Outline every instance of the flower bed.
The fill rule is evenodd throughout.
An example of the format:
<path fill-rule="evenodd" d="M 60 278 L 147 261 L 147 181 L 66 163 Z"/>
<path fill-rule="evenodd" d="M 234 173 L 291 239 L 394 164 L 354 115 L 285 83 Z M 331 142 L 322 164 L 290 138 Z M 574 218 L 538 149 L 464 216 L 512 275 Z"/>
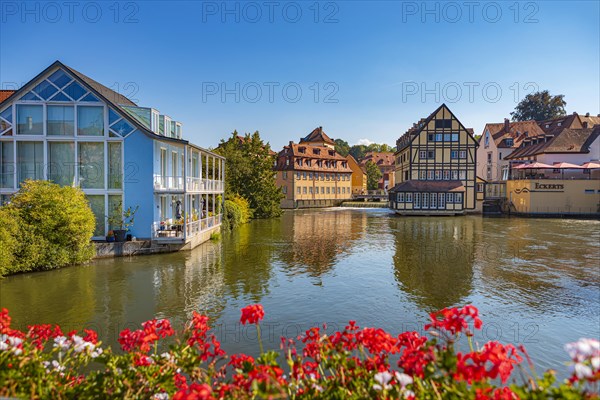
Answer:
<path fill-rule="evenodd" d="M 476 349 L 472 341 L 473 330 L 482 328 L 476 307 L 450 308 L 431 314 L 431 322 L 424 327 L 431 334 L 427 337 L 414 332 L 405 332 L 395 336 L 379 328 L 359 328 L 353 320 L 342 330 L 327 336 L 320 327 L 313 327 L 298 338 L 281 338 L 281 351 L 263 351 L 260 341 L 260 322 L 264 316 L 263 306 L 251 305 L 241 310 L 241 323 L 256 325 L 261 352 L 257 359 L 245 354 L 226 355 L 209 328 L 208 317 L 196 313 L 181 332 L 176 332 L 168 320 L 145 321 L 139 330 L 122 330 L 119 339 L 122 351 L 114 352 L 110 347 L 103 347 L 94 331 L 63 333 L 58 325 L 36 325 L 23 332 L 11 328 L 11 319 L 6 308 L 0 314 L 0 396 L 51 399 L 74 398 L 214 399 L 225 398 L 294 398 L 469 399 L 565 399 L 596 398 L 600 373 L 600 345 L 597 340 L 583 339 L 565 347 L 571 359 L 572 376 L 564 382 L 557 383 L 551 370 L 538 378 L 524 347 L 491 341 Z M 470 351 L 459 351 L 457 340 L 463 334 L 468 340 Z M 165 341 L 170 342 L 168 351 L 159 353 L 157 348 L 166 346 Z"/>

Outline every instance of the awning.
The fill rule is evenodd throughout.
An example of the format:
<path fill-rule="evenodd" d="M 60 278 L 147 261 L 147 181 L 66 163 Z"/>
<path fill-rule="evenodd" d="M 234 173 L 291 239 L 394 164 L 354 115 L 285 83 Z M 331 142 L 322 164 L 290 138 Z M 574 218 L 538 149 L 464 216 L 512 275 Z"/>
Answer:
<path fill-rule="evenodd" d="M 512 168 L 514 169 L 551 169 L 556 168 L 556 167 L 546 164 L 539 162 L 533 162 L 535 163 L 526 164 L 522 164 L 515 167 Z"/>
<path fill-rule="evenodd" d="M 553 168 L 558 169 L 583 169 L 583 167 L 582 166 L 569 163 L 565 162 L 557 162 L 553 164 Z"/>

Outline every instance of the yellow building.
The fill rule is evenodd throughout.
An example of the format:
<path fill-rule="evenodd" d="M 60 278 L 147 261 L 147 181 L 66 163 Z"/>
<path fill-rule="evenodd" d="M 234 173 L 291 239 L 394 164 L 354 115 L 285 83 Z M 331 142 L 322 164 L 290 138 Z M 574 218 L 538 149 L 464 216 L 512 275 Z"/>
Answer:
<path fill-rule="evenodd" d="M 285 197 L 281 203 L 281 208 L 296 208 L 337 206 L 342 202 L 351 198 L 351 180 L 352 170 L 349 166 L 347 159 L 335 152 L 335 142 L 323 132 L 322 127 L 318 127 L 307 136 L 301 139 L 298 145 L 292 141 L 278 154 L 275 168 L 277 185 L 281 187 Z"/>
<path fill-rule="evenodd" d="M 365 171 L 352 155 L 348 155 L 346 158 L 348 162 L 348 165 L 352 171 L 352 180 L 351 186 L 352 194 L 356 194 L 358 195 L 362 194 L 367 193 L 367 176 Z"/>
<path fill-rule="evenodd" d="M 396 184 L 390 191 L 390 207 L 400 214 L 444 215 L 463 214 L 476 209 L 476 154 L 478 143 L 474 138 L 472 129 L 466 129 L 444 103 L 428 117 L 419 121 L 397 140 L 395 179 Z"/>

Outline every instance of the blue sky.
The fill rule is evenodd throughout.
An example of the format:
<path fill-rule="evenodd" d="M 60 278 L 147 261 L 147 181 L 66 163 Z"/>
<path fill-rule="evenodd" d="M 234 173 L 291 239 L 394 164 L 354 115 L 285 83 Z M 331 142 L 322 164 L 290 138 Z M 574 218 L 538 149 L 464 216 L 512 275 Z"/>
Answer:
<path fill-rule="evenodd" d="M 2 1 L 0 17 L 0 80 L 3 89 L 26 82 L 57 59 L 134 99 L 141 106 L 151 106 L 184 123 L 184 137 L 200 145 L 211 148 L 236 128 L 240 133 L 258 131 L 277 150 L 321 125 L 331 137 L 346 139 L 351 145 L 363 140 L 392 144 L 407 128 L 445 102 L 465 125 L 480 133 L 486 122 L 501 122 L 513 110 L 519 99 L 536 88 L 565 96 L 568 112 L 600 114 L 600 9 L 598 1 L 469 2 L 355 1 L 255 1 L 245 2 L 198 1 L 78 2 L 71 7 L 64 2 L 38 2 Z"/>

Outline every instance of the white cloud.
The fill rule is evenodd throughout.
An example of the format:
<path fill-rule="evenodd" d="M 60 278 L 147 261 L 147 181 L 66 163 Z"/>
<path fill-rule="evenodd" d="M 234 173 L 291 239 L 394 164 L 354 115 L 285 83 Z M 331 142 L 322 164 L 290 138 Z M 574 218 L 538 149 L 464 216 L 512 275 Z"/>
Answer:
<path fill-rule="evenodd" d="M 357 143 L 357 145 L 363 145 L 367 146 L 374 143 L 375 142 L 369 141 L 371 140 L 364 138 L 366 139 L 359 139 Z"/>

